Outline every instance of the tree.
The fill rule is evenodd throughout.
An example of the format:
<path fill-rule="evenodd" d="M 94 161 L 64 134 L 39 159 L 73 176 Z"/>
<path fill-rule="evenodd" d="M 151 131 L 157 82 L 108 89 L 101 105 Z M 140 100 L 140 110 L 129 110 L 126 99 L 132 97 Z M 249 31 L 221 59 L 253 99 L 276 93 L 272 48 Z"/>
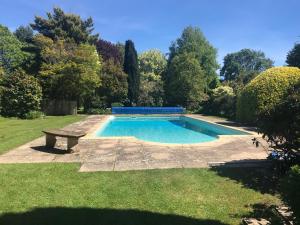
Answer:
<path fill-rule="evenodd" d="M 73 41 L 78 44 L 83 43 L 95 43 L 98 39 L 98 34 L 93 35 L 92 33 L 94 29 L 93 26 L 93 21 L 91 17 L 86 20 L 82 20 L 80 16 L 73 14 L 67 14 L 61 9 L 57 7 L 53 9 L 53 13 L 48 12 L 46 19 L 39 16 L 36 16 L 34 21 L 31 25 L 32 28 L 45 36 L 50 38 L 55 41 L 61 39 L 67 41 Z"/>
<path fill-rule="evenodd" d="M 102 57 L 103 61 L 107 61 L 111 59 L 113 59 L 114 62 L 122 65 L 122 59 L 123 57 L 121 52 L 120 51 L 119 47 L 118 47 L 114 44 L 111 43 L 111 42 L 100 39 L 99 39 L 96 44 L 96 47 L 98 52 Z"/>
<path fill-rule="evenodd" d="M 234 81 L 242 83 L 247 83 L 257 75 L 267 69 L 273 66 L 273 61 L 265 56 L 264 52 L 248 49 L 243 49 L 237 52 L 228 54 L 224 57 L 224 64 L 220 71 L 220 75 L 223 76 L 226 81 Z"/>
<path fill-rule="evenodd" d="M 104 61 L 103 65 L 102 74 L 102 86 L 99 88 L 98 93 L 101 97 L 101 99 L 105 102 L 107 107 L 111 107 L 111 104 L 117 102 L 122 103 L 126 102 L 128 90 L 127 75 L 123 70 L 122 65 L 123 59 L 124 57 L 120 51 L 120 48 L 116 45 L 108 41 L 103 40 L 99 39 L 96 44 L 97 50 L 102 57 L 103 61 Z"/>
<path fill-rule="evenodd" d="M 22 65 L 22 69 L 26 72 L 30 74 L 36 75 L 39 71 L 41 62 L 39 60 L 39 54 L 38 50 L 34 44 L 33 40 L 34 38 L 34 34 L 32 28 L 29 26 L 20 26 L 15 30 L 14 35 L 22 44 L 22 50 L 26 55 L 26 61 L 24 61 Z"/>
<path fill-rule="evenodd" d="M 2 106 L 1 102 L 1 98 L 3 90 L 3 87 L 1 85 L 4 75 L 4 71 L 2 67 L 0 65 L 0 115 L 1 113 L 1 104 Z"/>
<path fill-rule="evenodd" d="M 125 48 L 124 67 L 124 72 L 129 75 L 128 76 L 128 98 L 130 102 L 131 106 L 134 102 L 135 105 L 137 103 L 140 83 L 140 77 L 138 67 L 138 62 L 137 53 L 135 49 L 134 44 L 131 40 L 127 40 L 125 44 Z"/>
<path fill-rule="evenodd" d="M 4 71 L 2 67 L 0 67 L 0 76 L 1 78 L 4 74 Z"/>
<path fill-rule="evenodd" d="M 290 66 L 296 67 L 300 68 L 300 43 L 296 44 L 295 44 L 292 50 L 289 51 L 287 56 L 286 63 Z"/>
<path fill-rule="evenodd" d="M 139 55 L 138 60 L 139 58 L 139 68 L 141 79 L 139 99 L 139 105 L 148 106 L 162 106 L 164 97 L 163 83 L 162 79 L 162 75 L 165 71 L 167 63 L 165 56 L 158 50 L 152 50 L 146 51 Z"/>
<path fill-rule="evenodd" d="M 42 92 L 41 87 L 37 79 L 32 76 L 28 75 L 22 70 L 16 70 L 9 74 L 4 75 L 0 85 L 2 90 L 2 94 L 0 104 L 1 102 L 1 114 L 5 116 L 12 116 L 17 117 L 24 118 L 25 115 L 31 111 L 36 111 L 40 110 L 40 104 L 42 97 Z"/>
<path fill-rule="evenodd" d="M 170 63 L 168 72 L 172 75 L 172 79 L 167 81 L 168 86 L 167 89 L 168 91 L 166 95 L 167 101 L 170 105 L 179 105 L 187 107 L 189 109 L 197 109 L 201 101 L 207 97 L 204 92 L 205 86 L 205 72 L 202 68 L 197 57 L 194 53 L 189 53 L 185 52 L 174 57 Z"/>
<path fill-rule="evenodd" d="M 103 97 L 108 107 L 111 107 L 111 104 L 116 102 L 120 103 L 124 103 L 127 98 L 128 87 L 127 78 L 127 74 L 123 72 L 122 66 L 121 65 L 117 63 L 111 58 L 103 63 L 102 76 L 102 85 L 99 89 L 98 93 Z"/>
<path fill-rule="evenodd" d="M 95 90 L 100 84 L 101 59 L 97 53 L 95 46 L 92 46 L 88 44 L 80 44 L 79 46 L 61 40 L 55 41 L 42 35 L 37 35 L 35 38 L 35 44 L 39 47 L 42 64 L 41 65 L 41 69 L 39 75 L 43 88 L 44 96 L 50 99 L 55 99 L 80 100 L 86 98 L 90 98 L 90 95 L 94 94 Z"/>
<path fill-rule="evenodd" d="M 118 43 L 117 41 L 116 46 L 119 50 L 119 51 L 121 54 L 121 65 L 124 65 L 125 49 L 125 45 L 123 43 L 119 42 Z"/>
<path fill-rule="evenodd" d="M 140 87 L 140 92 L 139 97 L 138 104 L 142 106 L 163 106 L 164 96 L 163 82 L 161 79 L 154 81 L 145 80 L 142 77 Z"/>
<path fill-rule="evenodd" d="M 33 31 L 31 27 L 29 26 L 19 26 L 14 33 L 14 34 L 18 39 L 19 41 L 24 42 L 31 43 L 33 38 Z"/>
<path fill-rule="evenodd" d="M 209 84 L 214 81 L 217 75 L 215 71 L 219 68 L 216 57 L 217 57 L 217 50 L 208 42 L 203 34 L 199 28 L 189 26 L 183 30 L 181 37 L 171 44 L 168 62 L 168 69 L 170 64 L 175 56 L 186 53 L 193 53 L 195 59 L 197 59 L 204 74 L 202 79 L 205 84 L 205 91 L 209 90 Z M 166 75 L 168 76 L 167 80 L 172 80 L 172 73 L 167 72 Z"/>
<path fill-rule="evenodd" d="M 151 49 L 151 50 L 146 51 L 139 55 L 138 60 L 139 58 L 139 66 L 140 72 L 144 74 L 151 73 L 156 75 L 160 77 L 165 70 L 166 68 L 167 62 L 165 56 L 160 51 L 155 49 Z"/>
<path fill-rule="evenodd" d="M 10 72 L 22 66 L 23 63 L 27 60 L 28 54 L 27 54 L 21 49 L 25 46 L 8 30 L 8 28 L 1 25 L 0 26 L 0 67 L 2 67 L 6 72 Z"/>

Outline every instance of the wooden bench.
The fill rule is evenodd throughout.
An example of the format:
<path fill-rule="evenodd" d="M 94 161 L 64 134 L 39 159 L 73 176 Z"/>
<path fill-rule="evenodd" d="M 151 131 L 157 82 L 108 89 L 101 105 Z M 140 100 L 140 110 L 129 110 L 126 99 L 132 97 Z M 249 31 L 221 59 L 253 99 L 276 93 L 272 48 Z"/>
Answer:
<path fill-rule="evenodd" d="M 43 134 L 44 132 L 46 136 L 46 146 L 49 147 L 53 148 L 55 145 L 56 141 L 56 137 L 62 137 L 67 138 L 67 149 L 70 150 L 75 146 L 78 144 L 78 139 L 86 135 L 87 134 L 83 132 L 69 131 L 64 130 L 60 129 L 55 129 L 51 130 L 43 130 Z"/>

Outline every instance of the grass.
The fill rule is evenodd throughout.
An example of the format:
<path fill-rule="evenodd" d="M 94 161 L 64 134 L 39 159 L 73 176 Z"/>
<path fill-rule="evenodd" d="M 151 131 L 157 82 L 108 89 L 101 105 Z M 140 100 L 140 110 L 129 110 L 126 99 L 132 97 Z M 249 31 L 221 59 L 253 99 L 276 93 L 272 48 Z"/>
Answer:
<path fill-rule="evenodd" d="M 0 164 L 0 224 L 20 225 L 53 224 L 58 225 L 62 224 L 83 225 L 138 225 L 142 224 L 149 225 L 192 225 L 197 224 L 204 225 L 208 224 L 213 225 L 240 224 L 241 218 L 247 216 L 260 215 L 262 211 L 265 216 L 270 216 L 265 209 L 274 204 L 279 204 L 280 200 L 274 189 L 275 185 L 263 172 L 250 169 L 180 169 L 114 172 L 78 173 L 79 164 L 48 163 L 50 164 Z M 62 117 L 47 117 L 43 119 L 27 120 L 0 118 L 0 153 L 16 147 L 42 135 L 41 130 L 48 128 L 58 128 L 77 121 L 83 118 L 82 116 L 66 116 Z"/>
<path fill-rule="evenodd" d="M 253 209 L 251 205 L 269 204 L 279 204 L 279 199 L 274 195 L 267 194 L 253 188 L 249 188 L 242 183 L 230 178 L 230 170 L 226 175 L 209 169 L 181 169 L 114 172 L 78 173 L 79 164 L 13 164 L 0 166 L 0 224 L 21 225 L 50 224 L 66 224 L 81 225 L 86 224 L 121 225 L 156 224 L 171 225 L 213 224 L 217 225 L 230 224 L 239 224 L 243 216 L 251 214 Z M 244 174 L 239 170 L 240 176 Z"/>
<path fill-rule="evenodd" d="M 36 138 L 42 135 L 42 130 L 48 128 L 60 128 L 74 122 L 81 120 L 83 116 L 49 116 L 40 119 L 30 120 L 26 120 L 7 118 L 0 117 L 0 154 L 1 154 L 13 148 L 23 144 Z"/>

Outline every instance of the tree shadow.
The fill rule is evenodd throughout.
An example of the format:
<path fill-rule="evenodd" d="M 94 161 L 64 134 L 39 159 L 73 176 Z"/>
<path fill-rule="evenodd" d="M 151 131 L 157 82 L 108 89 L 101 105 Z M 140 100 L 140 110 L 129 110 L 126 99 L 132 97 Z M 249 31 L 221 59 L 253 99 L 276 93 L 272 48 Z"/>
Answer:
<path fill-rule="evenodd" d="M 220 176 L 228 178 L 242 184 L 244 187 L 248 188 L 253 189 L 262 193 L 274 194 L 279 192 L 278 188 L 279 176 L 270 168 L 253 166 L 245 167 L 229 167 L 225 165 L 223 166 L 215 166 L 210 169 L 214 171 Z M 247 160 L 240 162 L 243 164 L 247 164 Z M 263 159 L 261 163 L 265 163 Z M 251 162 L 249 159 L 248 163 Z"/>
<path fill-rule="evenodd" d="M 95 225 L 224 225 L 226 224 L 216 220 L 202 219 L 196 219 L 179 215 L 167 214 L 163 214 L 146 211 L 114 209 L 76 208 L 58 207 L 56 208 L 36 208 L 31 211 L 20 213 L 8 213 L 0 216 L 0 224 L 18 225 L 35 225 L 39 224 L 48 225 Z"/>
<path fill-rule="evenodd" d="M 215 171 L 218 175 L 235 181 L 243 185 L 244 187 L 252 189 L 259 192 L 263 194 L 265 193 L 273 195 L 276 194 L 280 196 L 282 201 L 283 201 L 284 205 L 289 206 L 294 213 L 295 219 L 295 224 L 300 224 L 300 206 L 300 197 L 298 189 L 299 189 L 300 180 L 297 175 L 290 177 L 288 177 L 275 171 L 271 168 L 261 167 L 260 168 L 254 167 L 236 167 L 220 166 L 216 166 L 211 168 L 211 170 Z M 260 204 L 255 204 L 246 207 L 252 207 L 252 212 L 243 217 L 263 218 L 268 219 L 273 224 L 284 224 L 283 220 L 275 209 L 276 205 Z"/>
<path fill-rule="evenodd" d="M 257 130 L 254 125 L 255 124 L 247 123 L 241 123 L 234 120 L 234 118 L 221 117 L 222 116 L 216 115 L 215 116 L 219 117 L 223 118 L 225 120 L 223 121 L 216 121 L 215 123 L 222 125 L 234 127 L 239 128 L 243 128 L 245 130 L 252 132 L 256 132 Z M 209 114 L 205 113 L 201 113 L 200 115 L 207 116 L 214 116 L 214 115 Z"/>
<path fill-rule="evenodd" d="M 254 127 L 248 124 L 243 124 L 232 121 L 226 121 L 222 122 L 215 122 L 218 124 L 227 126 L 239 128 L 243 128 L 245 130 L 252 132 L 257 132 L 257 129 Z"/>
<path fill-rule="evenodd" d="M 225 177 L 236 182 L 242 184 L 246 188 L 252 189 L 259 192 L 263 194 L 267 193 L 273 195 L 277 194 L 282 195 L 279 184 L 280 182 L 280 176 L 271 169 L 273 168 L 263 166 L 265 160 L 261 160 L 262 167 L 257 167 L 257 165 L 252 167 L 238 167 L 218 166 L 210 168 L 214 171 L 220 176 Z M 278 225 L 284 224 L 281 217 L 279 215 L 275 210 L 276 206 L 268 203 L 256 203 L 258 204 L 246 205 L 252 209 L 248 214 L 242 215 L 243 218 L 262 218 L 267 220 L 271 222 L 271 224 Z M 253 160 L 244 160 L 240 163 L 247 163 Z M 232 215 L 235 217 L 242 217 L 239 215 Z"/>

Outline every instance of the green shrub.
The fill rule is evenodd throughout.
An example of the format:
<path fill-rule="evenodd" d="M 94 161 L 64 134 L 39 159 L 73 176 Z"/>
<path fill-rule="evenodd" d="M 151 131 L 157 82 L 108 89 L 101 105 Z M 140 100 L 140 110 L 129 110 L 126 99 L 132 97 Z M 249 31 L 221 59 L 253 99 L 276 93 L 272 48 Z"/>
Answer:
<path fill-rule="evenodd" d="M 109 108 L 104 109 L 100 108 L 91 108 L 85 113 L 90 114 L 94 114 L 92 115 L 99 114 L 111 114 L 111 109 Z"/>
<path fill-rule="evenodd" d="M 289 88 L 287 92 L 287 96 L 271 110 L 263 113 L 259 113 L 257 119 L 257 126 L 260 132 L 268 142 L 270 146 L 273 151 L 277 151 L 277 154 L 281 156 L 280 164 L 279 164 L 282 169 L 288 168 L 292 165 L 297 163 L 297 154 L 300 150 L 300 79 L 299 82 L 290 88 Z"/>
<path fill-rule="evenodd" d="M 1 82 L 2 95 L 1 98 L 1 113 L 3 116 L 16 117 L 24 118 L 26 114 L 32 111 L 40 111 L 40 104 L 42 97 L 42 92 L 41 87 L 36 78 L 32 76 L 28 75 L 22 70 L 18 70 L 10 74 L 5 74 Z"/>
<path fill-rule="evenodd" d="M 110 105 L 113 107 L 123 107 L 124 105 L 124 104 L 119 102 L 115 102 Z"/>
<path fill-rule="evenodd" d="M 92 109 L 104 109 L 106 108 L 106 104 L 104 100 L 100 96 L 96 95 L 92 96 L 88 96 L 90 97 L 84 99 L 83 104 L 85 114 L 86 113 Z"/>
<path fill-rule="evenodd" d="M 300 222 L 300 194 L 299 190 L 300 184 L 300 166 L 298 165 L 297 165 L 292 167 L 282 181 L 281 187 L 281 191 L 285 201 L 288 203 L 294 213 L 294 217 L 295 215 L 297 219 L 298 217 L 298 222 Z"/>
<path fill-rule="evenodd" d="M 35 119 L 40 118 L 44 116 L 44 113 L 40 111 L 30 111 L 24 115 L 24 118 L 27 119 Z"/>
<path fill-rule="evenodd" d="M 209 114 L 233 118 L 235 114 L 236 106 L 235 108 L 236 102 L 236 96 L 234 93 L 233 88 L 232 88 L 228 86 L 221 86 L 212 90 L 209 100 L 205 103 L 203 107 L 202 112 Z"/>
<path fill-rule="evenodd" d="M 300 80 L 300 69 L 295 67 L 275 67 L 267 70 L 263 72 L 255 78 L 247 85 L 244 88 L 241 92 L 238 97 L 237 104 L 237 120 L 241 122 L 252 123 L 256 123 L 256 118 L 259 113 L 267 113 L 272 111 L 274 107 L 282 101 L 286 97 L 288 89 Z"/>

